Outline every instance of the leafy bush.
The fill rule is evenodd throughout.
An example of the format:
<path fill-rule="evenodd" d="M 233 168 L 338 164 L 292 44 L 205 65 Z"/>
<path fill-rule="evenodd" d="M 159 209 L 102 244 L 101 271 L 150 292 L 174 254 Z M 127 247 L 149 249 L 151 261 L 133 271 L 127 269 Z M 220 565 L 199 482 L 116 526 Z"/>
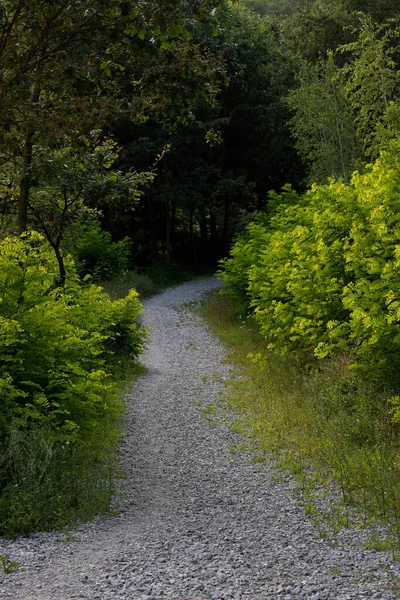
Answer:
<path fill-rule="evenodd" d="M 83 276 L 90 274 L 95 281 L 105 281 L 119 274 L 127 269 L 129 265 L 130 247 L 130 243 L 129 238 L 125 238 L 117 242 L 112 242 L 111 234 L 107 231 L 103 231 L 97 223 L 87 228 L 81 236 L 77 247 L 78 267 L 79 272 Z"/>
<path fill-rule="evenodd" d="M 356 363 L 394 371 L 399 362 L 400 338 L 398 327 L 400 320 L 400 227 L 400 145 L 392 143 L 391 151 L 382 152 L 380 159 L 363 173 L 355 173 L 349 185 L 332 181 L 326 185 L 314 186 L 301 197 L 288 194 L 288 190 L 272 199 L 272 211 L 266 226 L 255 222 L 237 242 L 229 259 L 223 262 L 221 277 L 228 285 L 228 293 L 246 299 L 249 308 L 253 310 L 261 331 L 268 338 L 270 348 L 283 352 L 302 350 L 322 358 L 344 350 L 354 356 Z"/>
<path fill-rule="evenodd" d="M 315 186 L 299 200 L 297 205 L 282 206 L 271 218 L 268 245 L 261 252 L 257 262 L 249 270 L 249 290 L 257 321 L 263 334 L 270 338 L 270 347 L 282 351 L 303 349 L 311 352 L 325 339 L 328 323 L 333 319 L 347 319 L 341 300 L 341 292 L 346 278 L 343 256 L 343 242 L 350 228 L 351 198 L 342 193 L 348 188 L 342 184 L 332 183 L 326 186 Z"/>
<path fill-rule="evenodd" d="M 237 237 L 236 242 L 231 251 L 231 257 L 221 261 L 219 275 L 226 285 L 224 293 L 235 300 L 239 312 L 245 312 L 251 301 L 251 296 L 249 292 L 249 273 L 252 266 L 258 262 L 261 250 L 266 246 L 268 237 L 268 232 L 265 224 L 261 218 L 247 225 L 245 232 Z"/>
<path fill-rule="evenodd" d="M 60 486 L 60 478 L 67 478 L 81 462 L 80 476 L 87 480 L 90 467 L 109 454 L 116 437 L 116 424 L 124 411 L 122 401 L 116 393 L 119 385 L 110 375 L 110 362 L 121 354 L 134 361 L 142 348 L 144 333 L 136 322 L 142 308 L 137 293 L 132 289 L 127 297 L 114 303 L 100 287 L 81 282 L 75 273 L 72 259 L 67 262 L 69 274 L 64 288 L 56 287 L 57 267 L 52 250 L 38 233 L 33 232 L 22 238 L 7 238 L 0 245 L 0 418 L 2 469 L 0 498 L 1 522 L 0 529 L 6 532 L 15 515 L 13 511 L 21 502 L 15 489 L 21 490 L 21 482 L 36 479 L 36 486 L 25 486 L 50 499 L 51 494 L 45 494 L 40 482 L 52 480 L 51 491 Z M 14 533 L 40 524 L 39 517 L 31 518 L 23 502 L 20 510 L 25 514 L 12 529 Z M 29 468 L 30 477 L 23 475 L 31 458 L 33 445 L 37 448 L 36 467 Z M 11 502 L 13 509 L 4 521 L 4 515 Z M 30 443 L 29 439 L 41 439 L 40 443 Z M 76 493 L 69 496 L 77 497 L 79 485 L 76 481 Z M 98 442 L 101 431 L 104 444 Z M 65 498 L 59 504 L 71 504 Z M 41 457 L 41 447 L 47 458 Z M 19 459 L 15 451 L 20 448 Z"/>

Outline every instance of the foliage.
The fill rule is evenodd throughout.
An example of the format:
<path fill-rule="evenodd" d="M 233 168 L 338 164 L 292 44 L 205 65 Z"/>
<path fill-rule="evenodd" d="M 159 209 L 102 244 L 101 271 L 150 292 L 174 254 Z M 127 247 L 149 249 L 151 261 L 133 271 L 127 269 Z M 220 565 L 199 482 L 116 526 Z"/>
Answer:
<path fill-rule="evenodd" d="M 296 140 L 296 147 L 300 155 L 309 166 L 309 181 L 323 183 L 328 177 L 341 178 L 347 183 L 360 153 L 355 137 L 354 118 L 355 114 L 346 95 L 346 84 L 343 72 L 335 64 L 333 55 L 331 51 L 325 60 L 320 59 L 317 63 L 313 64 L 306 62 L 302 63 L 298 76 L 298 86 L 288 94 L 287 103 L 294 113 L 290 122 L 293 136 Z"/>
<path fill-rule="evenodd" d="M 95 224 L 85 229 L 79 237 L 77 244 L 76 251 L 78 262 L 77 269 L 81 276 L 91 275 L 94 280 L 99 282 L 103 282 L 116 276 L 127 270 L 129 265 L 130 251 L 131 244 L 129 239 L 125 238 L 117 242 L 112 242 L 111 234 L 106 231 L 102 230 L 99 224 Z"/>
<path fill-rule="evenodd" d="M 299 59 L 315 64 L 322 57 L 326 56 L 328 52 L 335 52 L 338 47 L 353 40 L 352 27 L 357 21 L 354 15 L 343 7 L 343 0 L 332 0 L 328 3 L 319 1 L 310 1 L 302 8 L 296 11 L 283 21 L 284 35 L 285 42 L 289 49 L 295 61 Z"/>
<path fill-rule="evenodd" d="M 210 35 L 216 34 L 219 0 L 198 3 L 180 2 L 178 7 L 169 0 L 127 3 L 123 0 L 96 0 L 48 3 L 44 0 L 5 0 L 0 9 L 0 64 L 1 76 L 0 99 L 2 110 L 0 117 L 1 162 L 14 163 L 20 173 L 18 203 L 18 232 L 25 231 L 27 224 L 30 190 L 34 183 L 35 149 L 57 145 L 70 133 L 84 137 L 93 129 L 106 130 L 121 114 L 141 123 L 156 111 L 159 119 L 171 126 L 179 119 L 183 121 L 191 118 L 191 107 L 199 97 L 212 102 L 217 92 L 223 69 L 208 51 L 198 35 L 200 27 Z"/>
<path fill-rule="evenodd" d="M 299 350 L 314 354 L 319 358 L 345 351 L 351 353 L 359 364 L 373 366 L 377 371 L 397 369 L 400 339 L 397 329 L 399 305 L 398 230 L 400 166 L 398 145 L 397 151 L 383 152 L 379 160 L 363 174 L 355 173 L 349 185 L 333 181 L 323 186 L 314 186 L 294 204 L 282 203 L 287 197 L 287 191 L 280 199 L 281 203 L 263 227 L 256 224 L 249 226 L 246 238 L 239 239 L 230 259 L 223 263 L 222 279 L 229 285 L 228 292 L 234 297 L 245 292 L 261 331 L 269 341 L 269 347 L 283 352 Z"/>
<path fill-rule="evenodd" d="M 341 47 L 340 51 L 346 53 L 350 52 L 352 59 L 346 66 L 344 70 L 347 77 L 346 89 L 349 100 L 356 115 L 355 123 L 359 142 L 363 148 L 366 157 L 375 159 L 378 155 L 381 148 L 382 127 L 390 109 L 391 103 L 396 103 L 400 100 L 399 57 L 400 48 L 399 43 L 400 31 L 398 25 L 390 20 L 379 26 L 372 21 L 370 17 L 361 16 L 357 40 Z"/>
<path fill-rule="evenodd" d="M 221 12 L 219 36 L 204 37 L 210 52 L 224 62 L 226 81 L 213 107 L 201 100 L 192 108 L 196 119 L 176 127 L 172 132 L 155 117 L 138 127 L 122 121 L 114 132 L 124 150 L 124 165 L 146 170 L 153 164 L 155 155 L 167 147 L 168 151 L 157 165 L 157 176 L 152 185 L 147 187 L 138 208 L 130 221 L 119 219 L 113 226 L 113 233 L 121 230 L 134 238 L 138 249 L 137 260 L 146 265 L 150 262 L 171 262 L 213 265 L 216 259 L 227 254 L 230 241 L 241 227 L 249 212 L 263 208 L 267 204 L 268 190 L 281 187 L 287 182 L 296 183 L 304 174 L 287 126 L 289 110 L 282 99 L 292 84 L 292 68 L 278 19 L 271 16 L 261 19 L 239 3 L 231 3 Z"/>
<path fill-rule="evenodd" d="M 266 231 L 266 219 L 261 215 L 246 227 L 246 231 L 238 236 L 231 250 L 230 258 L 224 259 L 220 262 L 221 268 L 219 273 L 224 282 L 228 285 L 226 292 L 229 296 L 234 298 L 241 312 L 246 311 L 250 303 L 251 299 L 249 292 L 249 270 L 253 266 L 255 258 L 259 255 L 265 245 Z"/>
<path fill-rule="evenodd" d="M 56 285 L 57 263 L 50 247 L 37 232 L 18 238 L 5 238 L 0 245 L 0 418 L 2 457 L 0 506 L 3 531 L 14 533 L 57 521 L 63 502 L 71 507 L 85 492 L 85 479 L 98 481 L 93 485 L 102 487 L 100 480 L 106 473 L 101 465 L 107 464 L 117 437 L 116 425 L 123 411 L 122 401 L 116 395 L 119 385 L 110 375 L 110 362 L 122 357 L 130 363 L 135 361 L 142 347 L 144 334 L 136 322 L 141 308 L 136 291 L 132 290 L 126 298 L 113 302 L 99 287 L 81 282 L 75 274 L 72 259 L 67 262 L 69 276 L 63 289 Z M 59 485 L 63 491 L 63 500 L 55 490 Z M 55 509 L 53 514 L 50 499 L 53 493 Z M 90 471 L 97 468 L 99 476 Z M 69 484 L 65 483 L 70 476 L 73 481 Z M 72 494 L 69 502 L 64 495 Z M 104 443 L 98 438 L 101 431 Z M 44 518 L 47 508 L 51 512 Z"/>
<path fill-rule="evenodd" d="M 263 16 L 267 14 L 271 14 L 275 13 L 280 14 L 291 14 L 296 12 L 306 4 L 306 0 L 300 0 L 295 3 L 291 0 L 244 0 L 245 5 L 252 10 Z"/>
<path fill-rule="evenodd" d="M 398 423 L 393 424 L 388 411 L 389 389 L 384 389 L 372 370 L 362 375 L 348 371 L 349 357 L 345 354 L 305 369 L 295 357 L 272 354 L 267 347 L 267 342 L 251 319 L 237 318 L 237 308 L 230 298 L 218 296 L 207 299 L 202 312 L 213 329 L 227 345 L 230 362 L 238 366 L 236 373 L 228 382 L 224 399 L 229 407 L 229 416 L 234 411 L 232 427 L 241 435 L 246 447 L 253 451 L 255 460 L 264 460 L 272 455 L 277 459 L 278 477 L 282 470 L 290 472 L 300 484 L 304 509 L 313 519 L 322 537 L 329 537 L 333 543 L 342 527 L 361 527 L 385 523 L 391 542 L 389 547 L 398 550 L 400 529 L 400 518 L 398 498 L 400 491 L 400 478 L 398 436 Z"/>
<path fill-rule="evenodd" d="M 109 348 L 123 345 L 124 350 L 137 356 L 141 346 L 142 332 L 135 323 L 141 307 L 134 291 L 125 300 L 114 303 L 95 285 L 82 285 L 73 274 L 73 264 L 68 265 L 73 275 L 63 291 L 54 287 L 55 263 L 49 248 L 38 234 L 32 233 L 23 239 L 7 238 L 1 244 L 1 274 L 0 278 L 1 300 L 0 306 L 2 331 L 1 368 L 3 386 L 8 392 L 2 395 L 2 411 L 9 415 L 24 418 L 40 419 L 45 416 L 54 416 L 62 430 L 73 432 L 77 430 L 91 430 L 107 409 L 107 401 L 112 387 L 104 367 Z"/>
<path fill-rule="evenodd" d="M 345 10 L 361 12 L 372 16 L 373 20 L 378 23 L 382 23 L 389 18 L 398 16 L 399 12 L 399 6 L 397 0 L 341 0 L 342 5 Z"/>
<path fill-rule="evenodd" d="M 43 233 L 55 252 L 59 267 L 61 285 L 65 282 L 65 272 L 63 248 L 66 236 L 73 236 L 78 228 L 78 224 L 85 220 L 94 221 L 99 214 L 102 206 L 106 206 L 109 214 L 118 211 L 121 216 L 130 213 L 137 204 L 143 186 L 152 181 L 154 176 L 151 172 L 137 173 L 132 170 L 124 172 L 114 167 L 119 155 L 119 149 L 113 140 L 106 138 L 100 141 L 97 132 L 91 132 L 91 140 L 81 136 L 76 136 L 72 139 L 65 139 L 56 146 L 52 145 L 50 148 L 36 147 L 33 152 L 34 163 L 31 172 L 35 182 L 30 191 L 30 221 L 36 229 Z M 101 234 L 98 229 L 98 237 L 103 237 L 104 246 L 101 250 L 101 241 L 97 240 L 96 252 L 102 252 L 98 262 L 99 269 L 103 270 L 106 276 L 107 262 L 105 254 L 109 250 L 108 261 L 116 261 L 118 252 L 120 256 L 121 268 L 125 268 L 127 260 L 122 257 L 128 250 L 123 251 L 124 241 L 117 247 L 106 243 L 107 233 Z M 92 247 L 89 269 L 94 266 L 93 248 Z M 92 246 L 96 244 L 93 233 L 91 239 Z M 88 247 L 85 251 L 91 253 Z M 111 271 L 114 266 L 110 264 Z"/>

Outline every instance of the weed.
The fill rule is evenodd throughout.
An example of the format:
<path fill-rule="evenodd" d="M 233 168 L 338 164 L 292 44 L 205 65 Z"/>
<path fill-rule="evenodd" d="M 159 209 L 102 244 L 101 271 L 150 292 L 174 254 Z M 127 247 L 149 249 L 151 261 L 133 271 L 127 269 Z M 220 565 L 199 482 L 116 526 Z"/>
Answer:
<path fill-rule="evenodd" d="M 216 407 L 215 403 L 211 403 L 210 405 L 203 409 L 202 413 L 204 417 L 215 417 L 217 412 L 217 405 Z"/>
<path fill-rule="evenodd" d="M 16 572 L 20 567 L 20 563 L 13 561 L 10 562 L 5 555 L 0 555 L 0 569 L 3 573 L 8 574 Z"/>
<path fill-rule="evenodd" d="M 56 540 L 57 542 L 65 544 L 69 544 L 77 541 L 76 537 L 70 532 L 68 531 L 66 532 L 61 534 Z"/>
<path fill-rule="evenodd" d="M 396 549 L 398 548 L 399 542 L 398 538 L 397 538 L 392 535 L 379 534 L 373 531 L 365 543 L 365 548 L 369 549 L 373 549 L 379 552 L 383 552 L 388 551 L 392 552 L 393 559 L 399 560 L 399 555 Z"/>
<path fill-rule="evenodd" d="M 189 341 L 185 346 L 185 350 L 192 350 L 197 351 L 198 349 L 198 347 L 196 343 L 192 341 Z"/>

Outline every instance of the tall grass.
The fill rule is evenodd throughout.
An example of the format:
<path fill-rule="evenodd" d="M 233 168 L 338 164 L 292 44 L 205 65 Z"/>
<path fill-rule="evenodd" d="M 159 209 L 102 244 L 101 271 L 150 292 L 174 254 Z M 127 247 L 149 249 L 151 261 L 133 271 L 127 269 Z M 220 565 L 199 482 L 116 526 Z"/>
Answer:
<path fill-rule="evenodd" d="M 138 271 L 126 271 L 122 272 L 110 279 L 100 283 L 113 300 L 125 297 L 130 289 L 135 289 L 142 298 L 147 298 L 162 292 L 166 288 L 194 279 L 213 275 L 214 271 L 207 269 L 193 269 L 185 268 L 180 265 L 172 263 L 168 265 L 156 264 Z"/>
<path fill-rule="evenodd" d="M 140 273 L 133 271 L 127 271 L 119 274 L 101 284 L 103 288 L 113 300 L 122 298 L 126 296 L 130 289 L 135 289 L 143 299 L 159 293 L 162 291 L 162 286 L 145 273 Z"/>
<path fill-rule="evenodd" d="M 0 534 L 12 537 L 38 530 L 52 529 L 92 518 L 97 514 L 108 510 L 115 490 L 116 475 L 118 471 L 116 453 L 122 429 L 116 427 L 116 423 L 103 423 L 90 438 L 74 443 L 68 440 L 63 441 L 55 438 L 54 431 L 48 423 L 31 424 L 27 427 L 21 427 L 21 423 L 15 421 L 10 423 L 3 432 L 3 438 L 0 444 L 0 469 L 5 485 L 0 496 Z"/>
<path fill-rule="evenodd" d="M 321 494 L 321 485 L 330 490 L 334 489 L 338 492 L 345 523 L 355 519 L 358 526 L 380 520 L 387 524 L 394 538 L 400 539 L 400 459 L 399 426 L 391 421 L 389 401 L 391 395 L 389 383 L 375 380 L 373 373 L 361 375 L 348 369 L 349 358 L 345 354 L 338 359 L 305 366 L 294 358 L 284 358 L 271 354 L 267 349 L 267 344 L 249 318 L 241 318 L 230 299 L 215 294 L 203 306 L 202 311 L 210 325 L 230 349 L 230 360 L 238 365 L 238 377 L 233 376 L 228 385 L 226 401 L 238 414 L 237 428 L 246 436 L 259 457 L 276 456 L 280 465 L 294 473 L 305 490 L 317 489 Z"/>

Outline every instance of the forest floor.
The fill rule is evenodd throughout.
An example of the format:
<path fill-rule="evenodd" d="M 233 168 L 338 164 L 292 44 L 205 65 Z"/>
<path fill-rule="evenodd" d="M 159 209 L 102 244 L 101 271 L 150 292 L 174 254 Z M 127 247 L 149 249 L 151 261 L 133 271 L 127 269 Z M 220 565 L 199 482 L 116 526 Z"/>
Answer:
<path fill-rule="evenodd" d="M 365 549 L 366 532 L 354 529 L 343 531 L 333 542 L 322 538 L 302 510 L 298 487 L 290 476 L 277 477 L 272 463 L 255 464 L 249 451 L 237 451 L 241 441 L 229 426 L 230 416 L 221 400 L 225 381 L 234 367 L 225 362 L 226 352 L 217 339 L 211 335 L 193 307 L 208 292 L 219 286 L 218 282 L 212 278 L 190 282 L 169 290 L 145 302 L 144 324 L 151 329 L 151 341 L 143 357 L 146 369 L 127 398 L 128 408 L 126 437 L 121 452 L 127 477 L 122 483 L 120 513 L 101 517 L 72 531 L 43 533 L 16 540 L 0 539 L 0 554 L 20 564 L 15 571 L 3 559 L 0 576 L 0 600 L 65 600 L 81 598 L 92 600 L 232 599 L 237 600 L 274 599 L 297 600 L 357 600 L 364 598 L 391 600 L 399 597 L 400 568 L 390 553 Z"/>

